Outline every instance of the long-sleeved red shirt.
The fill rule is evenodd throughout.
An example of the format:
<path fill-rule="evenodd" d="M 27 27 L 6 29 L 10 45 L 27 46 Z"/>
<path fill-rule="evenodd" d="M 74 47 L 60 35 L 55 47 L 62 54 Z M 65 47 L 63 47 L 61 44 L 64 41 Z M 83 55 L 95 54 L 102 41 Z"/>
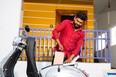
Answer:
<path fill-rule="evenodd" d="M 83 33 L 82 28 L 79 28 L 76 32 L 73 26 L 73 21 L 69 20 L 65 20 L 59 24 L 52 32 L 53 37 L 52 35 L 52 37 L 54 40 L 59 39 L 59 40 L 62 45 L 64 49 L 63 51 L 65 54 L 65 58 L 67 54 L 67 57 L 69 57 L 73 54 L 76 56 L 79 54 L 80 48 L 84 39 L 84 31 Z M 59 48 L 57 44 L 54 50 L 55 51 L 59 51 Z"/>

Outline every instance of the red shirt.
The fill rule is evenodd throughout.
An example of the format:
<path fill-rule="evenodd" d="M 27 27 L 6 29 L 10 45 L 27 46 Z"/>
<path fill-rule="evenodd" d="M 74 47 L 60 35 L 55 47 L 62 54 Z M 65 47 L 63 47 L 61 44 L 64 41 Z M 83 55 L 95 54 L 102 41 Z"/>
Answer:
<path fill-rule="evenodd" d="M 79 28 L 76 32 L 74 29 L 73 25 L 73 21 L 69 20 L 65 20 L 59 24 L 52 32 L 53 36 L 52 37 L 54 40 L 59 39 L 59 40 L 62 45 L 64 49 L 63 51 L 65 54 L 65 58 L 67 54 L 68 58 L 70 56 L 73 54 L 76 56 L 79 54 L 80 48 L 84 39 L 84 31 L 83 33 L 82 28 Z M 54 50 L 56 51 L 59 51 L 59 48 L 57 44 Z M 60 36 L 59 34 L 60 32 Z"/>

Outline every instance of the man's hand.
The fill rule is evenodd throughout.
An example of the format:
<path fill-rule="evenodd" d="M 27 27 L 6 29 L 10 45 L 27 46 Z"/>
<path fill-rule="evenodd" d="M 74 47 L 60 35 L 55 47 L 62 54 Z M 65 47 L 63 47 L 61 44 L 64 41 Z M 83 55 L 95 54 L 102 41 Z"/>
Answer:
<path fill-rule="evenodd" d="M 59 51 L 60 49 L 62 52 L 63 48 L 63 47 L 60 43 L 59 47 Z"/>
<path fill-rule="evenodd" d="M 62 45 L 59 40 L 60 39 L 56 39 L 56 43 L 57 42 L 59 46 L 59 50 L 63 51 L 62 50 L 64 49 Z"/>
<path fill-rule="evenodd" d="M 75 56 L 73 53 L 68 59 L 64 61 L 64 64 L 68 63 L 72 63 L 71 62 Z"/>
<path fill-rule="evenodd" d="M 65 60 L 64 64 L 69 63 L 71 63 L 72 59 L 68 58 L 69 59 Z"/>

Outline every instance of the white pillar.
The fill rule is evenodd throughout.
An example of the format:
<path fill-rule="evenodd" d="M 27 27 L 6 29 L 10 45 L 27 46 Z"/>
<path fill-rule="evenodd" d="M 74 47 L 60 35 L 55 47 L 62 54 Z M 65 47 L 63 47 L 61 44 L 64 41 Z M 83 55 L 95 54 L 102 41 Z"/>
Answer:
<path fill-rule="evenodd" d="M 12 42 L 14 38 L 14 37 L 18 36 L 19 26 L 20 28 L 21 22 L 21 12 L 22 4 L 22 0 L 0 0 L 0 62 L 1 60 L 1 59 L 7 55 L 12 49 Z"/>

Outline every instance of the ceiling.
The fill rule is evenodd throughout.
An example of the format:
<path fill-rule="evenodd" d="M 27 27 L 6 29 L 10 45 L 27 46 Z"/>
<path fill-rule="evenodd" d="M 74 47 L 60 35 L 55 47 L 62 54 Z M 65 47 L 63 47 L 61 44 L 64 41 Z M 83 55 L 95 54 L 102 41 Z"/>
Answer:
<path fill-rule="evenodd" d="M 108 1 L 110 0 L 94 0 L 94 6 L 95 14 L 99 14 L 104 8 L 108 7 Z"/>
<path fill-rule="evenodd" d="M 51 3 L 64 4 L 80 4 L 84 2 L 92 4 L 90 3 L 93 3 L 93 0 L 24 0 L 24 2 L 33 2 L 46 3 Z"/>
<path fill-rule="evenodd" d="M 24 2 L 28 2 L 41 3 L 51 3 L 64 4 L 83 4 L 83 3 L 84 1 L 85 3 L 84 4 L 88 3 L 86 4 L 94 4 L 94 13 L 97 14 L 101 11 L 106 7 L 108 6 L 108 1 L 110 0 L 24 0 Z"/>

